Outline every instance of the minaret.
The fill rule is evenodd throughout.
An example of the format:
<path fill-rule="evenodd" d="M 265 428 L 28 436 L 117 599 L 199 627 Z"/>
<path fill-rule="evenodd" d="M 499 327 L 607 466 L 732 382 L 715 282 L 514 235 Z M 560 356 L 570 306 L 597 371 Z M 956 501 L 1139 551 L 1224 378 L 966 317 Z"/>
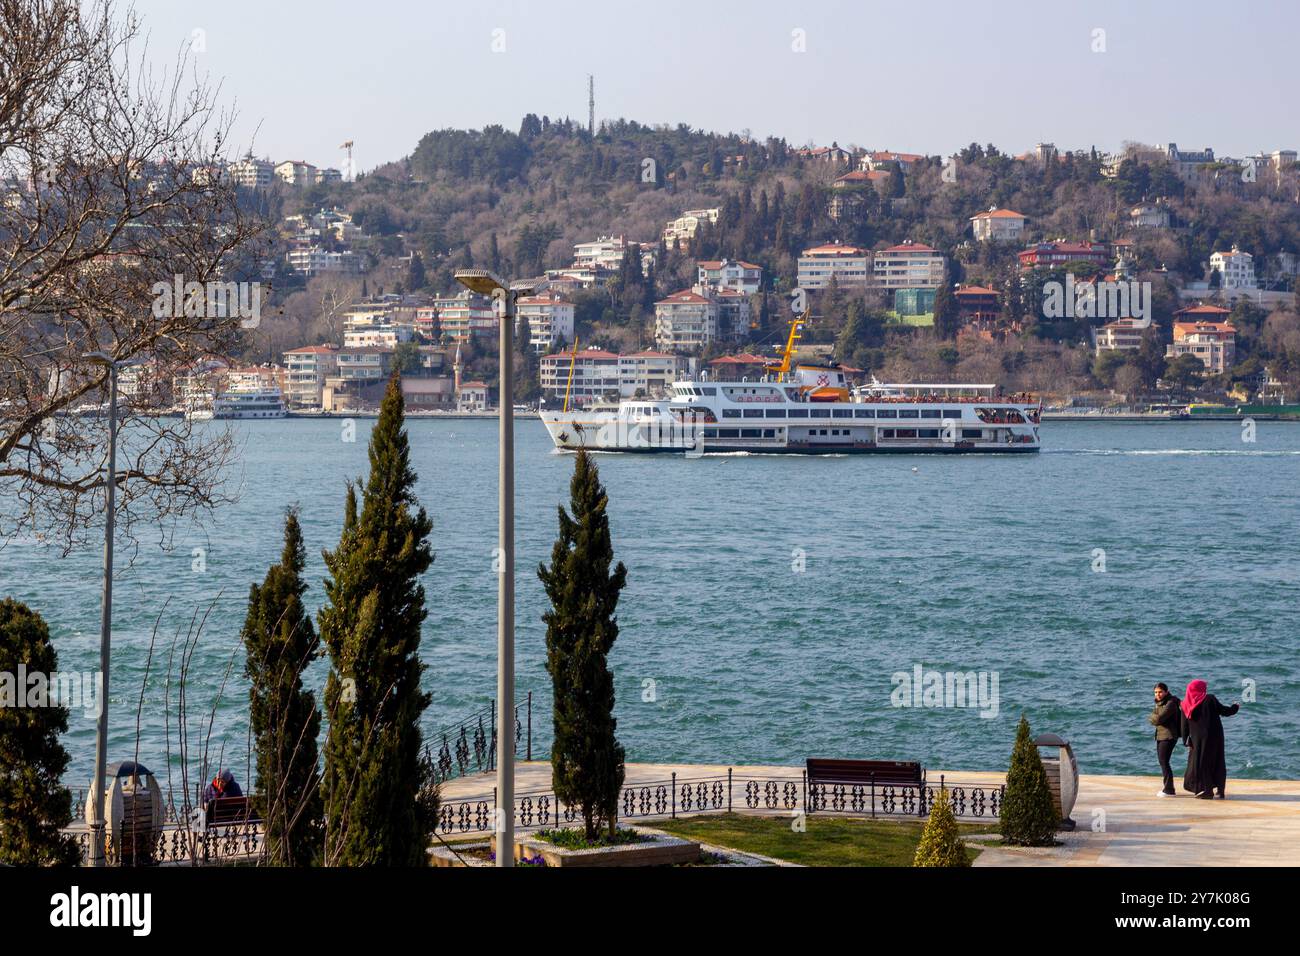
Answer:
<path fill-rule="evenodd" d="M 459 394 L 461 389 L 462 373 L 462 363 L 460 346 L 458 342 L 454 362 L 454 394 L 457 401 L 459 400 Z"/>

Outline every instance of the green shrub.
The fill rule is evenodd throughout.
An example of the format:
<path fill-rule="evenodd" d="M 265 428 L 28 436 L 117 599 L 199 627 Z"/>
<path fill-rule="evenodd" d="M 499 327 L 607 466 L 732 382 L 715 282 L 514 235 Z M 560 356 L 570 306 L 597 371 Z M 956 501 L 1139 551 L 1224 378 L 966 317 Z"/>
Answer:
<path fill-rule="evenodd" d="M 1008 774 L 1000 822 L 1002 836 L 1005 843 L 1026 846 L 1049 846 L 1054 844 L 1058 819 L 1046 773 L 1036 747 L 1032 742 L 1028 721 L 1022 716 L 1019 725 Z"/>
<path fill-rule="evenodd" d="M 932 806 L 912 864 L 917 867 L 965 867 L 971 864 L 959 835 L 958 828 L 946 788 L 941 788 L 939 795 Z"/>

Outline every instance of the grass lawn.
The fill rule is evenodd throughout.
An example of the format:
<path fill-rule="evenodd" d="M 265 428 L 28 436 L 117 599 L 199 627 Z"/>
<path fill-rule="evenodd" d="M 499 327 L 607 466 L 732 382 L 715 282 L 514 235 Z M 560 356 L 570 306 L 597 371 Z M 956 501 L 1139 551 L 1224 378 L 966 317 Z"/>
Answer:
<path fill-rule="evenodd" d="M 821 816 L 806 817 L 806 832 L 793 831 L 791 817 L 770 817 L 736 814 L 710 814 L 653 823 L 655 827 L 678 836 L 746 852 L 754 853 L 808 866 L 911 866 L 924 824 L 919 822 L 852 819 Z M 987 827 L 967 825 L 960 827 L 964 835 L 991 832 Z M 981 850 L 967 844 L 967 856 L 973 861 Z"/>

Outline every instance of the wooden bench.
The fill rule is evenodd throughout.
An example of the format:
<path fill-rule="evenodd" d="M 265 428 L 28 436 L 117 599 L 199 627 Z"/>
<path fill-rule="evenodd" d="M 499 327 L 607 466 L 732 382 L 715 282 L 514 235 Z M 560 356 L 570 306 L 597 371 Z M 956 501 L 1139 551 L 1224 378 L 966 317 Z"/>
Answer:
<path fill-rule="evenodd" d="M 919 788 L 925 785 L 925 772 L 919 762 L 807 758 L 806 763 L 806 774 L 809 787 L 820 785 L 902 786 Z"/>
<path fill-rule="evenodd" d="M 242 824 L 260 819 L 246 795 L 237 797 L 221 797 L 213 799 L 206 804 L 203 820 L 205 829 L 209 829 Z"/>

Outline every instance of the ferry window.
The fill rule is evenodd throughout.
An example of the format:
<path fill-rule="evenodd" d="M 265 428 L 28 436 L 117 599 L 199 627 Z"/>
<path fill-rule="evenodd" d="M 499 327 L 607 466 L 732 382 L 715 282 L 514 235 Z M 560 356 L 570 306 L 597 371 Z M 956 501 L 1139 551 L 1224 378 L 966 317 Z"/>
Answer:
<path fill-rule="evenodd" d="M 930 438 L 932 439 L 940 437 L 939 429 L 919 429 L 919 436 L 922 438 Z"/>
<path fill-rule="evenodd" d="M 741 437 L 746 438 L 754 438 L 761 437 L 761 429 L 741 429 Z"/>
<path fill-rule="evenodd" d="M 745 409 L 743 413 L 743 417 L 748 418 L 760 418 L 764 417 L 764 409 Z"/>
<path fill-rule="evenodd" d="M 810 415 L 807 409 L 791 409 L 786 412 L 788 418 L 806 418 Z"/>
<path fill-rule="evenodd" d="M 917 438 L 917 429 L 898 429 L 895 435 L 899 438 Z"/>
<path fill-rule="evenodd" d="M 785 414 L 784 410 L 774 409 L 770 409 L 766 411 L 766 418 L 784 418 Z"/>
<path fill-rule="evenodd" d="M 740 430 L 732 428 L 724 428 L 718 430 L 718 437 L 725 438 L 737 438 Z"/>
<path fill-rule="evenodd" d="M 704 430 L 704 436 L 706 439 L 710 439 L 718 437 L 718 429 L 706 428 Z"/>
<path fill-rule="evenodd" d="M 915 409 L 900 409 L 898 412 L 898 418 L 912 418 L 914 419 L 919 417 L 919 410 Z"/>
<path fill-rule="evenodd" d="M 763 430 L 763 437 L 767 438 L 771 438 L 775 437 L 775 429 L 768 428 Z"/>
<path fill-rule="evenodd" d="M 853 409 L 837 409 L 833 411 L 833 417 L 838 418 L 849 418 L 853 417 Z"/>
<path fill-rule="evenodd" d="M 898 418 L 897 411 L 893 409 L 876 409 L 876 418 Z"/>
<path fill-rule="evenodd" d="M 920 412 L 920 418 L 938 418 L 942 417 L 942 411 L 938 409 L 922 409 Z"/>
<path fill-rule="evenodd" d="M 701 389 L 701 390 L 704 395 L 711 396 L 716 395 L 717 391 L 716 387 L 705 387 Z"/>
<path fill-rule="evenodd" d="M 815 417 L 822 418 L 829 417 L 830 410 L 825 408 L 815 408 L 809 410 L 810 417 Z"/>
<path fill-rule="evenodd" d="M 977 439 L 982 437 L 982 430 L 978 429 L 962 429 L 962 439 Z"/>
<path fill-rule="evenodd" d="M 741 410 L 737 409 L 722 409 L 722 416 L 725 418 L 741 418 Z"/>
<path fill-rule="evenodd" d="M 960 409 L 944 409 L 942 415 L 946 418 L 959 419 L 962 417 Z"/>
<path fill-rule="evenodd" d="M 871 409 L 854 409 L 854 416 L 857 418 L 874 418 L 874 411 Z"/>
<path fill-rule="evenodd" d="M 887 439 L 891 439 L 895 437 L 895 429 L 883 429 L 880 436 Z"/>

